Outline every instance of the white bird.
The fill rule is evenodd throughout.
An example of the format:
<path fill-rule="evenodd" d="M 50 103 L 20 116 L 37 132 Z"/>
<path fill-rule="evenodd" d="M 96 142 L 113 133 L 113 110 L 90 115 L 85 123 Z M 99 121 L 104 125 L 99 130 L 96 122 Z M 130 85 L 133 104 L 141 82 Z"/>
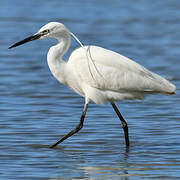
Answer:
<path fill-rule="evenodd" d="M 77 39 L 63 24 L 56 22 L 50 22 L 42 27 L 36 34 L 16 43 L 8 48 L 12 48 L 33 40 L 48 38 L 54 38 L 58 40 L 58 43 L 50 48 L 47 57 L 48 66 L 56 79 L 60 82 L 66 85 L 85 98 L 85 102 L 80 121 L 76 128 L 71 131 L 60 139 L 50 147 L 52 148 L 79 131 L 82 128 L 89 102 L 92 101 L 99 105 L 109 101 L 121 121 L 124 132 L 126 145 L 128 148 L 129 144 L 128 127 L 126 122 L 122 116 L 114 102 L 129 99 L 143 99 L 145 95 L 158 93 L 168 95 L 175 94 L 176 87 L 167 80 L 160 76 L 148 70 L 142 66 L 128 58 L 110 50 L 105 49 L 101 47 L 91 45 L 89 46 L 84 46 L 79 42 L 83 46 L 75 50 L 74 50 L 70 56 L 68 61 L 63 61 L 62 58 L 70 46 L 71 40 L 71 35 Z"/>

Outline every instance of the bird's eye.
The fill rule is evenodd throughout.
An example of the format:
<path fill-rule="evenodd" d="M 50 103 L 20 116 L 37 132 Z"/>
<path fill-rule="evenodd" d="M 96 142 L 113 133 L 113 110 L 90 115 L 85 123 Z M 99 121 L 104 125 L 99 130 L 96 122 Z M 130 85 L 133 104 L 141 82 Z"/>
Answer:
<path fill-rule="evenodd" d="M 48 28 L 47 30 L 42 31 L 43 34 L 48 34 L 49 32 Z"/>

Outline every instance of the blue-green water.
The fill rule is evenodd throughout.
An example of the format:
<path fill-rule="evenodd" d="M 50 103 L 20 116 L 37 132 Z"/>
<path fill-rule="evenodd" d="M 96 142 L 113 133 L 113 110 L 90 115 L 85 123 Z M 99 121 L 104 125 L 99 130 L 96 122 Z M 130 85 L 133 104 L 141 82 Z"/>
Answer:
<path fill-rule="evenodd" d="M 125 0 L 127 1 L 114 0 L 110 1 L 106 0 L 97 1 L 93 0 L 69 0 L 65 1 L 53 0 L 40 0 L 22 1 L 0 0 L 0 8 L 0 124 L 0 179 L 30 179 L 34 180 L 41 179 L 57 180 L 64 179 L 116 179 L 128 180 L 151 179 L 180 179 L 180 108 L 179 104 L 180 66 L 180 1 L 165 0 L 161 1 Z M 124 101 L 118 103 L 118 107 L 129 125 L 131 145 L 129 151 L 125 147 L 123 133 L 120 122 L 110 105 L 106 104 L 102 106 L 90 104 L 85 121 L 84 128 L 77 134 L 65 141 L 54 150 L 47 147 L 75 127 L 79 120 L 83 106 L 84 100 L 66 87 L 55 80 L 49 71 L 46 61 L 46 55 L 49 47 L 56 42 L 52 40 L 44 40 L 30 43 L 8 51 L 10 45 L 34 33 L 43 25 L 51 21 L 58 21 L 65 24 L 69 29 L 79 37 L 83 44 L 95 44 L 118 52 L 133 59 L 153 71 L 171 80 L 177 87 L 177 94 L 173 96 L 164 96 L 160 95 L 150 96 L 141 101 Z M 70 52 L 79 45 L 73 40 Z"/>

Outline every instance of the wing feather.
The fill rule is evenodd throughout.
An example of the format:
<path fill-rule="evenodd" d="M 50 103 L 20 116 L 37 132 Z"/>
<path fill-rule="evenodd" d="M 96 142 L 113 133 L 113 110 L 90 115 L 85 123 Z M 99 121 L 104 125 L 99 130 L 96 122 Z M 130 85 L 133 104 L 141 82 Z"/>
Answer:
<path fill-rule="evenodd" d="M 70 66 L 74 66 L 73 70 L 74 74 L 79 81 L 85 83 L 94 88 L 106 91 L 121 92 L 119 93 L 128 92 L 133 92 L 166 93 L 171 93 L 175 91 L 175 86 L 165 79 L 160 76 L 156 74 L 151 72 L 144 67 L 133 61 L 132 60 L 117 53 L 97 46 L 87 46 L 79 48 L 72 53 L 69 59 L 68 64 Z"/>

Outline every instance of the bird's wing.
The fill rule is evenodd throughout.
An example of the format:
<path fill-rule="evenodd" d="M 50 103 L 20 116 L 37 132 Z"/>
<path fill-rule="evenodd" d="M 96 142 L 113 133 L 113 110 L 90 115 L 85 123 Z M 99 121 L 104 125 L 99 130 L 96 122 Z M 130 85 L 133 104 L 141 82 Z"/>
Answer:
<path fill-rule="evenodd" d="M 142 92 L 149 92 L 166 93 L 174 91 L 175 86 L 165 79 L 160 76 L 156 74 L 151 72 L 142 66 L 128 58 L 121 55 L 117 53 L 100 47 L 94 46 L 85 46 L 84 48 L 80 48 L 74 51 L 71 55 L 69 59 L 68 64 L 73 67 L 73 70 L 75 75 L 81 83 L 83 82 L 93 87 L 98 89 L 119 92 L 129 92 L 133 91 Z"/>

